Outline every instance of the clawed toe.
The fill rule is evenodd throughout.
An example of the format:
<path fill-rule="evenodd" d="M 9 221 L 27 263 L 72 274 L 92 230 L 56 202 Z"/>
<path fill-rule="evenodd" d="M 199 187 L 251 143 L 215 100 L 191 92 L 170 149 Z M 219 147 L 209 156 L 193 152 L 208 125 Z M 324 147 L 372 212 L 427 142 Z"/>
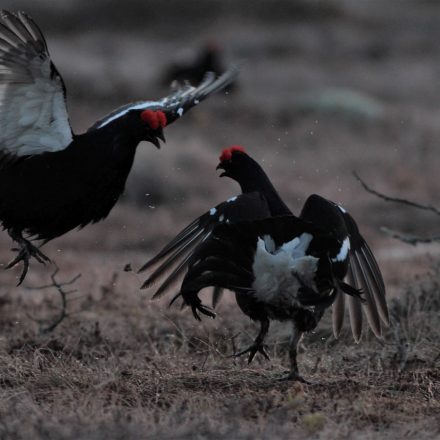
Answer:
<path fill-rule="evenodd" d="M 18 255 L 5 266 L 5 270 L 9 269 L 15 266 L 20 261 L 23 259 L 23 252 L 16 248 L 13 248 L 12 251 L 19 251 Z"/>
<path fill-rule="evenodd" d="M 300 375 L 296 372 L 291 372 L 286 376 L 284 376 L 278 379 L 278 381 L 283 381 L 281 382 L 288 381 L 295 381 L 303 383 L 303 384 L 312 385 L 312 382 L 310 382 L 306 380 Z"/>
<path fill-rule="evenodd" d="M 38 248 L 33 245 L 27 240 L 23 240 L 19 242 L 21 248 L 13 248 L 14 251 L 18 251 L 18 255 L 11 261 L 5 266 L 5 269 L 9 269 L 15 266 L 20 262 L 23 262 L 23 269 L 18 282 L 17 286 L 21 285 L 27 274 L 29 266 L 29 262 L 32 257 L 36 259 L 39 263 L 44 264 L 51 261 L 48 257 L 41 252 Z"/>
<path fill-rule="evenodd" d="M 248 364 L 250 364 L 253 360 L 257 352 L 261 354 L 268 360 L 270 360 L 270 358 L 265 349 L 263 344 L 253 344 L 248 348 L 240 352 L 236 353 L 231 356 L 232 357 L 236 358 L 248 353 L 249 353 Z"/>
<path fill-rule="evenodd" d="M 217 318 L 216 317 L 216 313 L 212 311 L 212 310 L 209 306 L 204 305 L 199 302 L 200 303 L 195 303 L 191 304 L 193 315 L 198 321 L 201 321 L 200 315 L 197 313 L 199 312 L 213 319 Z"/>
<path fill-rule="evenodd" d="M 32 255 L 36 260 L 42 264 L 50 263 L 52 262 L 51 259 L 44 254 L 36 248 L 34 247 Z"/>

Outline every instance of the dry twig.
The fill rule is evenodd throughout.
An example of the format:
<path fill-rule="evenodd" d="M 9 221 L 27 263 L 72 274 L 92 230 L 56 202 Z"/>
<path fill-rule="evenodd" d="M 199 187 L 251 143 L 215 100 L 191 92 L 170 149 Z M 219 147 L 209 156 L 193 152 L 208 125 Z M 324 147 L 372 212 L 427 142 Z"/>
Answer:
<path fill-rule="evenodd" d="M 381 227 L 380 230 L 385 234 L 391 237 L 412 245 L 415 245 L 421 243 L 425 243 L 427 244 L 435 242 L 440 242 L 440 236 L 429 237 L 425 238 L 412 235 L 408 234 L 404 234 L 397 231 L 392 230 L 386 227 Z"/>
<path fill-rule="evenodd" d="M 388 196 L 373 189 L 365 183 L 355 171 L 353 171 L 354 178 L 355 177 L 366 191 L 384 200 L 389 202 L 393 202 L 402 204 L 422 210 L 430 211 L 436 215 L 440 216 L 440 209 L 432 205 L 426 205 L 411 201 L 406 199 Z"/>
<path fill-rule="evenodd" d="M 432 205 L 425 205 L 402 198 L 388 196 L 373 189 L 363 181 L 359 175 L 353 170 L 353 175 L 367 192 L 387 202 L 397 203 L 415 208 L 421 210 L 428 211 L 436 215 L 440 216 L 440 209 Z M 382 232 L 391 237 L 412 245 L 416 245 L 420 243 L 430 244 L 428 243 L 440 242 L 440 236 L 428 237 L 425 238 L 417 236 L 398 232 L 385 227 L 381 227 Z"/>
<path fill-rule="evenodd" d="M 70 280 L 63 282 L 57 282 L 56 277 L 59 271 L 59 267 L 56 266 L 55 271 L 51 275 L 51 279 L 52 283 L 46 285 L 35 287 L 28 287 L 29 290 L 43 290 L 55 287 L 59 293 L 61 297 L 61 309 L 60 314 L 56 320 L 51 324 L 47 327 L 41 329 L 41 333 L 48 333 L 54 330 L 63 320 L 69 316 L 67 312 L 67 301 L 68 303 L 67 295 L 71 294 L 77 291 L 77 289 L 69 290 L 64 290 L 63 287 L 72 285 L 83 275 L 80 273 L 78 274 Z M 42 324 L 42 322 L 34 319 L 31 316 L 30 318 Z"/>

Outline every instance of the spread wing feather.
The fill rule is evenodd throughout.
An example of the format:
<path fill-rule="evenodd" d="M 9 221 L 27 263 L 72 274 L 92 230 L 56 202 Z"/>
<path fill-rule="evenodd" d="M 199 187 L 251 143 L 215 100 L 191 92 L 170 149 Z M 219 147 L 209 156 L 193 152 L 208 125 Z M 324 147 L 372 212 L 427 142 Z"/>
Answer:
<path fill-rule="evenodd" d="M 386 301 L 386 295 L 385 286 L 382 275 L 377 262 L 370 248 L 361 234 L 353 218 L 347 212 L 343 212 L 343 216 L 348 232 L 350 240 L 350 245 L 349 262 L 350 266 L 358 267 L 357 272 L 359 280 L 361 286 L 363 286 L 371 301 L 367 302 L 367 306 L 370 310 L 370 315 L 379 315 L 383 324 L 389 327 L 389 314 Z"/>
<path fill-rule="evenodd" d="M 317 195 L 312 195 L 307 200 L 300 216 L 326 230 L 331 230 L 334 237 L 342 243 L 347 237 L 350 241 L 345 253 L 342 247 L 336 250 L 331 256 L 335 266 L 347 273 L 348 283 L 357 289 L 362 290 L 365 300 L 364 310 L 369 324 L 374 334 L 380 338 L 382 333 L 382 325 L 389 326 L 389 318 L 386 300 L 384 282 L 376 260 L 371 250 L 359 230 L 353 218 L 340 206 Z M 356 342 L 360 340 L 362 333 L 362 307 L 361 302 L 358 298 L 349 296 L 347 300 L 350 320 L 353 336 Z M 344 302 L 342 292 L 337 295 L 333 308 L 333 328 L 335 336 L 339 335 L 342 326 L 344 311 Z"/>
<path fill-rule="evenodd" d="M 89 130 L 93 130 L 104 126 L 131 110 L 144 110 L 149 109 L 155 111 L 163 111 L 166 115 L 168 125 L 180 117 L 190 109 L 198 104 L 212 94 L 222 89 L 234 80 L 238 74 L 238 67 L 233 66 L 218 78 L 213 72 L 208 72 L 202 82 L 196 87 L 186 84 L 182 86 L 179 84 L 171 94 L 157 101 L 139 101 L 125 105 L 113 111 L 95 123 Z"/>
<path fill-rule="evenodd" d="M 188 266 L 188 262 L 197 246 L 198 246 L 210 236 L 212 230 L 218 225 L 224 223 L 234 223 L 247 220 L 262 219 L 270 216 L 270 212 L 266 201 L 261 194 L 254 192 L 240 195 L 218 205 L 195 220 L 186 227 L 174 238 L 156 255 L 147 262 L 140 268 L 139 272 L 150 270 L 152 272 L 143 284 L 141 288 L 147 288 L 164 279 L 153 297 L 160 296 L 168 291 L 180 277 Z"/>
<path fill-rule="evenodd" d="M 22 12 L 15 14 L 5 11 L 0 11 L 0 155 L 4 157 L 17 157 L 58 151 L 67 147 L 73 139 L 65 102 L 65 87 L 61 77 L 51 60 L 44 37 L 37 25 L 29 16 Z"/>

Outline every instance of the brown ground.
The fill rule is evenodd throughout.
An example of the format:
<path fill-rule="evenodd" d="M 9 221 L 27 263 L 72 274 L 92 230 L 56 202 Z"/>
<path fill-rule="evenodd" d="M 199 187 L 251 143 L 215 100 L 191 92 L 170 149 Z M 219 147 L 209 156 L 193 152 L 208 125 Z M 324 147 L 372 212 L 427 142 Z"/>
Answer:
<path fill-rule="evenodd" d="M 439 234 L 438 217 L 384 202 L 365 192 L 351 174 L 354 169 L 377 190 L 426 203 L 439 203 L 438 148 L 440 111 L 437 97 L 440 67 L 440 6 L 434 1 L 281 1 L 166 1 L 94 2 L 78 1 L 3 1 L 2 7 L 29 10 L 45 30 L 52 55 L 66 82 L 73 125 L 79 132 L 117 105 L 133 100 L 158 97 L 165 91 L 157 83 L 164 65 L 181 49 L 196 46 L 214 37 L 225 46 L 227 60 L 245 60 L 239 91 L 236 95 L 213 98 L 167 130 L 167 143 L 160 152 L 146 144 L 140 146 L 125 198 L 105 222 L 68 234 L 43 248 L 60 265 L 59 280 L 68 280 L 81 273 L 68 302 L 69 317 L 52 333 L 42 334 L 43 322 L 56 318 L 59 297 L 55 289 L 31 289 L 48 283 L 53 267 L 32 266 L 24 287 L 14 287 L 19 270 L 3 272 L 0 282 L 0 438 L 66 439 L 131 438 L 367 438 L 431 438 L 440 436 L 440 349 L 438 245 L 411 247 L 380 234 L 380 225 L 425 236 Z M 379 259 L 392 301 L 393 325 L 380 345 L 369 333 L 358 346 L 352 342 L 348 328 L 338 342 L 331 335 L 328 315 L 315 332 L 304 339 L 300 360 L 303 374 L 315 384 L 303 387 L 276 381 L 286 369 L 287 326 L 275 325 L 268 340 L 272 362 L 256 359 L 251 367 L 227 357 L 235 348 L 247 345 L 258 330 L 227 298 L 221 303 L 216 320 L 197 324 L 187 310 L 167 309 L 166 300 L 150 303 L 151 292 L 138 290 L 144 276 L 122 270 L 127 262 L 137 268 L 194 217 L 238 191 L 235 183 L 218 179 L 214 170 L 220 149 L 231 144 L 242 144 L 262 163 L 289 204 L 297 211 L 309 193 L 316 192 L 342 203 L 355 216 Z M 9 237 L 1 234 L 0 260 L 4 265 L 11 257 Z"/>

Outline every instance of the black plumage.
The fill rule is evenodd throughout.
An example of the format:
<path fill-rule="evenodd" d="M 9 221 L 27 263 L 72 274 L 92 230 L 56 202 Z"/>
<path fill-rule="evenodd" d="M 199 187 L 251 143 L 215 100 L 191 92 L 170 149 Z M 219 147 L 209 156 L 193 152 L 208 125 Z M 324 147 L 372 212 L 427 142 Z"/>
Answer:
<path fill-rule="evenodd" d="M 26 14 L 1 11 L 0 27 L 0 221 L 9 234 L 20 245 L 19 254 L 7 267 L 11 267 L 23 260 L 24 265 L 20 284 L 26 275 L 29 259 L 33 256 L 40 262 L 49 261 L 28 239 L 34 239 L 46 242 L 71 230 L 101 220 L 107 216 L 122 193 L 133 163 L 137 146 L 142 141 L 149 141 L 159 148 L 159 140 L 164 140 L 163 129 L 211 94 L 225 87 L 238 73 L 234 67 L 217 79 L 214 73 L 208 73 L 197 87 L 187 85 L 177 89 L 168 96 L 157 101 L 141 101 L 129 104 L 117 109 L 97 122 L 84 134 L 74 134 L 71 129 L 65 104 L 66 90 L 63 80 L 51 60 L 43 34 L 33 20 Z"/>
<path fill-rule="evenodd" d="M 223 51 L 219 44 L 212 42 L 208 42 L 202 47 L 191 53 L 186 52 L 177 60 L 172 63 L 166 70 L 162 77 L 166 87 L 174 81 L 196 83 L 200 81 L 207 72 L 213 72 L 219 75 L 225 71 L 224 58 Z M 225 87 L 225 91 L 230 92 L 236 91 L 237 84 L 235 80 Z"/>
<path fill-rule="evenodd" d="M 237 355 L 249 353 L 249 363 L 258 351 L 268 357 L 262 345 L 272 319 L 291 321 L 293 326 L 292 341 L 290 353 L 291 367 L 290 378 L 300 378 L 296 362 L 296 348 L 302 334 L 315 328 L 327 307 L 333 305 L 333 328 L 335 336 L 339 335 L 343 321 L 345 296 L 349 304 L 350 320 L 355 341 L 360 341 L 362 329 L 362 301 L 371 328 L 377 337 L 381 337 L 382 325 L 388 325 L 389 321 L 383 280 L 375 258 L 350 215 L 341 207 L 317 195 L 310 196 L 306 201 L 299 217 L 294 216 L 282 200 L 261 167 L 242 148 L 232 147 L 223 151 L 218 168 L 225 170 L 221 175 L 230 177 L 240 184 L 243 194 L 219 205 L 191 223 L 156 256 L 143 266 L 142 270 L 155 267 L 154 272 L 144 284 L 145 288 L 161 278 L 170 269 L 171 273 L 155 294 L 165 293 L 178 277 L 185 274 L 179 293 L 186 304 L 192 307 L 195 317 L 199 319 L 199 312 L 213 317 L 215 312 L 200 302 L 197 294 L 203 287 L 214 286 L 217 297 L 222 289 L 232 290 L 242 311 L 252 319 L 260 322 L 260 332 L 253 344 Z M 254 268 L 258 240 L 263 240 L 268 259 L 276 259 L 280 252 L 291 259 L 292 266 L 306 264 L 306 269 L 287 272 L 284 281 L 277 272 L 279 265 L 271 263 L 264 271 Z M 276 287 L 270 295 L 262 288 L 255 285 L 259 275 L 266 272 Z M 287 290 L 295 306 L 289 306 L 283 298 Z M 286 246 L 291 249 L 290 254 L 284 250 Z"/>
<path fill-rule="evenodd" d="M 338 294 L 347 294 L 361 302 L 361 292 L 343 281 L 344 275 L 342 271 L 337 276 L 331 255 L 337 255 L 343 243 L 330 230 L 323 230 L 304 220 L 293 216 L 280 216 L 261 220 L 217 225 L 207 239 L 194 250 L 188 263 L 188 269 L 179 292 L 186 304 L 192 307 L 194 316 L 200 320 L 199 312 L 211 317 L 215 316 L 212 311 L 201 303 L 198 292 L 204 288 L 212 286 L 235 291 L 240 308 L 250 317 L 261 321 L 261 330 L 253 345 L 239 354 L 250 353 L 251 358 L 257 351 L 268 357 L 263 347 L 264 337 L 268 330 L 270 320 L 287 321 L 291 322 L 293 327 L 290 353 L 291 371 L 288 378 L 302 380 L 299 374 L 296 356 L 297 345 L 303 333 L 314 330 L 322 317 L 326 308 L 332 304 Z"/>

